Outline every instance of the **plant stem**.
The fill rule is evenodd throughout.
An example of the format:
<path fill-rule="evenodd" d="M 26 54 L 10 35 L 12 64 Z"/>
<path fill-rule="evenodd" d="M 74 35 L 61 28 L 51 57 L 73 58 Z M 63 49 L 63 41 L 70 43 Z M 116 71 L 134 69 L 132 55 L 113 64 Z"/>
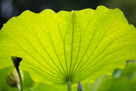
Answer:
<path fill-rule="evenodd" d="M 68 91 L 72 91 L 71 85 L 71 81 L 69 79 L 67 82 Z"/>
<path fill-rule="evenodd" d="M 20 82 L 18 87 L 19 91 L 23 91 L 22 85 L 22 81 L 21 74 L 19 70 L 19 68 L 16 68 L 18 74 L 19 80 Z"/>

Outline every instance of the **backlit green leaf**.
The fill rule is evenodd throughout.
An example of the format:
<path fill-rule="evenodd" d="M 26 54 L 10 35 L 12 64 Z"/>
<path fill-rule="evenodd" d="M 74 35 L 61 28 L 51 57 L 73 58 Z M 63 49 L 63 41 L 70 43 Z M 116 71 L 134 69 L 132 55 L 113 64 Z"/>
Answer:
<path fill-rule="evenodd" d="M 85 80 L 85 79 L 93 82 L 95 79 L 103 75 L 111 75 L 113 70 L 116 68 L 123 68 L 126 60 L 132 60 L 136 59 L 136 29 L 131 25 L 129 25 L 123 14 L 120 10 L 116 9 L 108 9 L 103 6 L 99 6 L 96 10 L 90 9 L 86 9 L 78 11 L 73 11 L 69 12 L 65 11 L 61 11 L 57 13 L 49 9 L 44 10 L 40 13 L 34 13 L 28 10 L 23 12 L 20 16 L 12 18 L 5 24 L 0 32 L 0 68 L 14 65 L 11 61 L 11 56 L 15 56 L 23 58 L 23 59 L 20 65 L 20 68 L 29 72 L 35 81 L 47 83 L 52 82 L 59 84 L 66 84 L 67 80 L 71 80 L 72 84 Z"/>

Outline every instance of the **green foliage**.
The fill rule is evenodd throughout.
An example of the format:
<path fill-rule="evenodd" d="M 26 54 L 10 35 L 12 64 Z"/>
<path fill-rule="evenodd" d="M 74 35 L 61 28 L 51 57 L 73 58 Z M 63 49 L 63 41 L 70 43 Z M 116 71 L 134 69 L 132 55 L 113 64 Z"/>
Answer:
<path fill-rule="evenodd" d="M 4 68 L 9 66 L 13 66 L 13 63 L 11 61 L 11 56 L 19 57 L 23 58 L 21 63 L 20 68 L 29 72 L 32 77 L 34 81 L 48 83 L 53 82 L 59 84 L 65 84 L 70 79 L 72 84 L 85 80 L 84 82 L 88 81 L 92 82 L 99 77 L 103 75 L 111 75 L 115 68 L 123 68 L 125 64 L 126 60 L 132 60 L 136 59 L 136 30 L 131 24 L 130 26 L 122 13 L 119 9 L 108 9 L 103 6 L 99 6 L 96 10 L 90 9 L 86 9 L 78 11 L 73 11 L 69 12 L 65 11 L 61 11 L 57 13 L 49 9 L 47 9 L 38 14 L 27 10 L 17 17 L 14 17 L 5 24 L 0 32 L 0 64 L 1 64 L 0 68 Z"/>
<path fill-rule="evenodd" d="M 119 77 L 113 77 L 115 76 L 107 77 L 103 78 L 101 83 L 100 84 L 100 85 L 97 91 L 135 91 L 136 89 L 136 63 L 130 63 L 125 67 L 127 68 L 123 69 Z"/>

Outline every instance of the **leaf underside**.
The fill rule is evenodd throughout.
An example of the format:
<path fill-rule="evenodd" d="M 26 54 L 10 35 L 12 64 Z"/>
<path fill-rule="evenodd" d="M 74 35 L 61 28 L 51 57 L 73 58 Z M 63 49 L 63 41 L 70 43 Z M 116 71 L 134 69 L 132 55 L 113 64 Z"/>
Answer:
<path fill-rule="evenodd" d="M 90 9 L 86 9 L 78 11 L 73 11 L 69 12 L 65 11 L 61 11 L 57 13 L 49 9 L 44 10 L 40 13 L 34 13 L 30 11 L 25 11 L 17 17 L 12 18 L 5 24 L 0 32 L 0 68 L 2 68 L 13 65 L 11 61 L 11 56 L 15 56 L 23 58 L 20 67 L 24 70 L 28 71 L 31 75 L 35 81 L 48 83 L 53 82 L 59 84 L 65 84 L 67 80 L 71 80 L 72 84 L 76 83 L 79 81 L 85 80 L 93 81 L 97 78 L 105 74 L 110 76 L 115 68 L 123 68 L 126 60 L 132 60 L 136 59 L 136 30 L 131 24 L 130 26 L 121 11 L 117 9 L 108 9 L 103 6 L 99 6 L 96 10 Z"/>

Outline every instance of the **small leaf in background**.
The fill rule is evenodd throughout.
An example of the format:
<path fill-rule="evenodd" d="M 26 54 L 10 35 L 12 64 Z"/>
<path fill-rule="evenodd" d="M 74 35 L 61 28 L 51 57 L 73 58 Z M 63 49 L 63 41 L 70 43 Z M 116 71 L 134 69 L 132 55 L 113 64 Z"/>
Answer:
<path fill-rule="evenodd" d="M 10 66 L 12 66 L 10 57 L 15 56 L 23 58 L 20 67 L 23 70 L 28 71 L 31 75 L 34 81 L 46 83 L 51 84 L 51 82 L 59 84 L 66 84 L 67 80 L 70 80 L 72 84 L 78 83 L 80 81 L 89 82 L 93 82 L 99 77 L 103 75 L 111 75 L 115 68 L 124 68 L 126 60 L 136 60 L 136 30 L 133 25 L 129 25 L 127 21 L 122 12 L 118 9 L 109 9 L 103 6 L 99 6 L 96 10 L 91 9 L 87 9 L 76 11 L 67 12 L 69 11 L 61 11 L 57 13 L 49 9 L 44 10 L 40 13 L 34 13 L 28 10 L 23 12 L 20 16 L 11 18 L 3 27 L 0 32 L 0 69 Z"/>
<path fill-rule="evenodd" d="M 84 89 L 81 83 L 79 81 L 78 86 L 78 91 L 84 91 Z"/>

